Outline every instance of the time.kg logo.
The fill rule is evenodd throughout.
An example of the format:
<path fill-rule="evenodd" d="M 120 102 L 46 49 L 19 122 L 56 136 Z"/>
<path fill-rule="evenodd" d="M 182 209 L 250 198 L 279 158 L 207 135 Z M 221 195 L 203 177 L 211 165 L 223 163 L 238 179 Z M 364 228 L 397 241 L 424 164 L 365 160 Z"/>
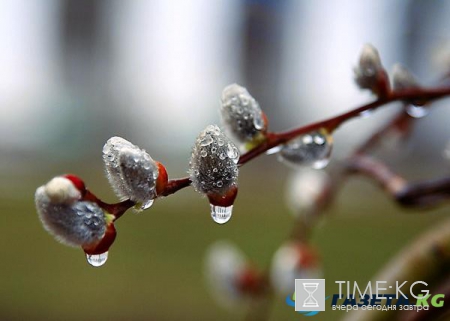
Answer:
<path fill-rule="evenodd" d="M 295 279 L 295 311 L 325 311 L 325 279 Z"/>

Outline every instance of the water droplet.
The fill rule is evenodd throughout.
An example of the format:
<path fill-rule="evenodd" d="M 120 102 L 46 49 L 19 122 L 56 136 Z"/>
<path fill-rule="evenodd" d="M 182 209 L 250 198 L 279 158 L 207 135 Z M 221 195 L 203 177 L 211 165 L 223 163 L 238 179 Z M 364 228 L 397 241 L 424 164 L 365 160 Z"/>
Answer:
<path fill-rule="evenodd" d="M 224 144 L 224 140 L 222 139 L 218 139 L 217 142 L 218 146 L 223 146 Z"/>
<path fill-rule="evenodd" d="M 256 112 L 254 116 L 253 117 L 253 123 L 256 129 L 259 130 L 263 129 L 264 127 L 264 123 L 263 119 L 262 114 L 261 112 Z"/>
<path fill-rule="evenodd" d="M 211 204 L 210 203 L 211 211 L 211 216 L 216 223 L 221 224 L 227 223 L 230 219 L 232 215 L 232 211 L 233 205 L 226 207 L 218 206 Z"/>
<path fill-rule="evenodd" d="M 298 137 L 283 145 L 279 154 L 279 159 L 289 165 L 296 166 L 310 166 L 316 169 L 323 169 L 329 162 L 332 149 L 332 136 L 324 129 L 322 129 L 317 131 L 304 135 Z"/>
<path fill-rule="evenodd" d="M 149 200 L 144 203 L 143 204 L 141 207 L 142 210 L 145 210 L 149 208 L 153 205 L 154 201 L 154 199 L 150 199 L 152 200 Z"/>
<path fill-rule="evenodd" d="M 95 267 L 99 267 L 105 264 L 108 258 L 108 252 L 103 252 L 105 253 L 90 255 L 91 254 L 86 254 L 86 258 L 88 263 L 93 266 Z"/>
<path fill-rule="evenodd" d="M 223 186 L 223 182 L 222 181 L 218 181 L 217 183 L 217 187 L 221 188 Z"/>
<path fill-rule="evenodd" d="M 243 94 L 242 93 L 239 97 L 241 101 L 241 103 L 243 106 L 247 106 L 248 105 L 250 100 L 248 96 Z"/>
<path fill-rule="evenodd" d="M 216 173 L 218 172 L 218 169 L 217 168 L 213 168 L 213 172 Z"/>
<path fill-rule="evenodd" d="M 414 118 L 421 118 L 429 114 L 429 110 L 427 107 L 414 105 L 411 104 L 406 107 L 406 111 L 408 114 L 409 115 Z"/>
<path fill-rule="evenodd" d="M 371 77 L 375 75 L 376 71 L 377 70 L 373 67 L 367 67 L 363 69 L 363 75 L 367 77 Z"/>
<path fill-rule="evenodd" d="M 225 153 L 222 152 L 222 154 L 221 152 L 219 156 L 220 160 L 224 160 L 226 157 Z"/>
<path fill-rule="evenodd" d="M 207 146 L 211 144 L 212 142 L 213 144 L 213 139 L 210 135 L 206 135 L 205 138 L 204 136 L 200 143 L 201 146 Z"/>
<path fill-rule="evenodd" d="M 276 146 L 266 151 L 266 155 L 270 155 L 278 153 L 282 148 L 282 146 L 280 145 L 278 146 Z"/>
<path fill-rule="evenodd" d="M 203 157 L 206 157 L 207 155 L 207 154 L 206 150 L 201 150 L 200 154 L 202 158 Z"/>
<path fill-rule="evenodd" d="M 227 149 L 227 153 L 228 157 L 234 161 L 236 164 L 238 161 L 238 159 L 239 153 L 236 147 L 231 145 L 232 144 L 228 144 Z"/>
<path fill-rule="evenodd" d="M 96 217 L 95 217 L 92 219 L 93 221 L 94 226 L 99 226 L 100 222 L 100 218 Z"/>
<path fill-rule="evenodd" d="M 370 117 L 373 113 L 373 109 L 369 109 L 364 111 L 359 114 L 361 118 L 366 118 Z"/>

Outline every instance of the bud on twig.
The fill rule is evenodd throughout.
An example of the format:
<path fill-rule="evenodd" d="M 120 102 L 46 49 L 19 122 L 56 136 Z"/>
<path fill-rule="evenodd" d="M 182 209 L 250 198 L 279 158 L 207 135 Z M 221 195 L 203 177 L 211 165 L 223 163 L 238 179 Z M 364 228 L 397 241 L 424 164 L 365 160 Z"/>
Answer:
<path fill-rule="evenodd" d="M 79 190 L 70 179 L 63 176 L 59 176 L 54 178 L 45 185 L 38 188 L 35 195 L 36 207 L 40 218 L 46 230 L 58 240 L 63 243 L 70 246 L 80 246 L 97 242 L 103 237 L 106 229 L 106 220 L 102 209 L 96 203 L 81 201 L 83 190 Z"/>
<path fill-rule="evenodd" d="M 265 115 L 262 111 L 258 103 L 249 93 L 246 88 L 243 87 L 236 84 L 231 84 L 224 89 L 222 93 L 221 106 L 221 114 L 224 125 L 228 133 L 238 141 L 245 144 L 256 144 L 264 139 L 264 134 L 267 129 L 267 119 Z"/>
<path fill-rule="evenodd" d="M 310 213 L 327 194 L 331 184 L 328 174 L 324 171 L 309 169 L 302 169 L 293 174 L 288 183 L 287 194 L 287 201 L 290 208 L 296 216 Z"/>
<path fill-rule="evenodd" d="M 103 149 L 103 158 L 108 179 L 117 196 L 122 199 L 130 199 L 138 204 L 141 209 L 146 209 L 150 207 L 157 196 L 164 188 L 167 182 L 167 174 L 164 166 L 160 163 L 153 160 L 148 153 L 124 139 L 119 137 L 113 137 L 108 140 Z"/>
<path fill-rule="evenodd" d="M 358 86 L 363 89 L 370 89 L 374 93 L 381 96 L 386 96 L 389 92 L 389 81 L 385 70 L 382 65 L 380 57 L 377 49 L 373 46 L 367 43 L 363 48 L 360 57 L 358 66 L 354 67 L 355 80 Z"/>
<path fill-rule="evenodd" d="M 420 85 L 416 78 L 407 68 L 400 64 L 395 64 L 392 71 L 393 79 L 393 86 L 394 90 L 403 90 L 416 88 L 420 88 Z M 418 118 L 425 117 L 428 113 L 428 108 L 423 106 L 427 103 L 425 100 L 411 100 L 405 101 L 406 105 L 406 111 L 411 117 Z"/>
<path fill-rule="evenodd" d="M 83 182 L 77 177 L 73 175 L 65 175 L 54 178 L 45 185 L 38 188 L 35 195 L 35 201 L 38 214 L 45 229 L 59 241 L 64 244 L 71 246 L 81 246 L 90 257 L 95 260 L 97 256 L 102 255 L 107 257 L 107 252 L 115 237 L 115 230 L 112 222 L 114 217 L 106 213 L 94 202 L 82 200 L 87 191 Z M 103 264 L 107 259 L 105 259 L 99 265 Z"/>
<path fill-rule="evenodd" d="M 226 308 L 234 309 L 247 303 L 246 299 L 260 294 L 262 289 L 262 280 L 259 273 L 251 267 L 243 253 L 231 243 L 224 241 L 218 241 L 209 247 L 205 259 L 205 267 L 204 272 L 207 283 L 211 293 L 219 304 Z"/>
<path fill-rule="evenodd" d="M 279 294 L 283 295 L 292 294 L 294 290 L 295 279 L 313 279 L 320 278 L 321 274 L 321 270 L 318 256 L 315 250 L 307 244 L 292 242 L 284 245 L 278 249 L 273 258 L 271 270 L 271 278 L 272 284 Z"/>
<path fill-rule="evenodd" d="M 193 148 L 190 163 L 189 175 L 193 186 L 196 191 L 207 196 L 211 204 L 211 214 L 214 221 L 220 224 L 226 223 L 231 217 L 234 200 L 237 194 L 237 185 L 239 152 L 236 146 L 221 131 L 216 125 L 210 125 L 203 131 L 199 135 Z"/>
<path fill-rule="evenodd" d="M 398 63 L 393 66 L 392 72 L 393 82 L 393 89 L 396 90 L 401 90 L 415 88 L 421 87 L 420 86 L 416 78 L 407 68 L 402 65 Z"/>

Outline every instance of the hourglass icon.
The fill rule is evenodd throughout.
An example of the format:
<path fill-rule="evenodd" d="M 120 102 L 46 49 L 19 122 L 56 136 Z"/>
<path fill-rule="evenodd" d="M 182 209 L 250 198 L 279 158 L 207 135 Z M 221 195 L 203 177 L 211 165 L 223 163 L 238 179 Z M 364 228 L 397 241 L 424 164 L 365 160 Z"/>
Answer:
<path fill-rule="evenodd" d="M 304 289 L 308 294 L 308 296 L 304 302 L 303 305 L 304 308 L 310 308 L 319 307 L 319 305 L 318 301 L 314 298 L 313 294 L 318 288 L 319 283 L 303 283 L 303 287 Z"/>

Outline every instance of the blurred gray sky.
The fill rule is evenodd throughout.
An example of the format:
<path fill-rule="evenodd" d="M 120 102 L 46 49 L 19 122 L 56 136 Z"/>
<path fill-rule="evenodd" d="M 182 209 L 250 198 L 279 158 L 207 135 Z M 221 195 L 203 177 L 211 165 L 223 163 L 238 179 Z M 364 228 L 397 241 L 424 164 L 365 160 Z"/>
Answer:
<path fill-rule="evenodd" d="M 183 155 L 180 160 L 188 159 L 191 145 L 197 135 L 207 124 L 219 122 L 218 107 L 222 88 L 233 81 L 246 86 L 268 114 L 273 130 L 279 130 L 337 114 L 370 99 L 368 94 L 360 92 L 353 83 L 352 70 L 362 45 L 369 42 L 377 46 L 388 70 L 398 60 L 428 82 L 437 78 L 442 65 L 431 63 L 437 48 L 448 42 L 450 23 L 448 17 L 450 1 L 367 1 L 347 0 L 331 1 L 217 0 L 169 1 L 165 0 L 57 1 L 0 0 L 0 103 L 2 114 L 0 121 L 0 148 L 3 155 L 47 155 L 54 159 L 99 157 L 102 145 L 110 136 L 121 135 L 149 151 L 156 158 Z M 352 123 L 337 136 L 342 143 L 336 154 L 341 155 L 377 125 L 385 115 L 377 115 L 374 119 Z M 442 109 L 435 122 L 429 122 L 423 130 L 432 135 L 437 132 L 445 142 L 445 121 L 450 113 Z M 9 162 L 10 157 L 0 157 L 0 163 Z"/>

